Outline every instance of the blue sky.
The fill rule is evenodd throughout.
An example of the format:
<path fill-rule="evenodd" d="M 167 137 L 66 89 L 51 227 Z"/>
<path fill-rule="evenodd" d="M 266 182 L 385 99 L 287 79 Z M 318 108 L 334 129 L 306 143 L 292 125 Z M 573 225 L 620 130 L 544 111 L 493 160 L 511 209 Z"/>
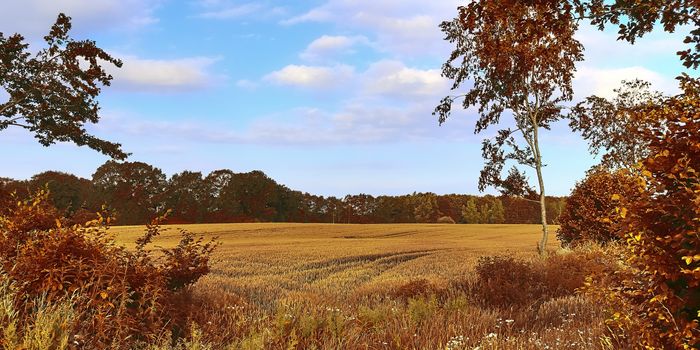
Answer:
<path fill-rule="evenodd" d="M 73 37 L 95 39 L 99 46 L 125 61 L 122 70 L 111 69 L 115 79 L 100 97 L 102 121 L 88 129 L 101 137 L 122 143 L 132 161 L 143 161 L 160 168 L 168 175 L 185 170 L 208 172 L 225 167 L 240 172 L 258 169 L 291 188 L 317 194 L 341 196 L 348 193 L 401 194 L 414 192 L 477 193 L 476 181 L 483 163 L 479 152 L 482 135 L 473 135 L 474 111 L 457 112 L 447 123 L 440 127 L 430 111 L 449 90 L 449 82 L 440 77 L 440 67 L 451 50 L 436 25 L 453 17 L 462 1 L 387 0 L 271 1 L 190 0 L 22 0 L 4 4 L 0 17 L 0 33 L 22 33 L 35 48 L 60 11 L 74 17 Z M 614 31 L 602 33 L 583 23 L 578 37 L 586 47 L 586 60 L 579 65 L 574 85 L 578 99 L 594 93 L 609 96 L 622 79 L 642 78 L 651 81 L 656 89 L 669 93 L 675 92 L 674 78 L 682 69 L 674 52 L 683 47 L 681 34 L 652 33 L 633 46 L 615 41 Z M 23 179 L 44 170 L 60 170 L 87 177 L 108 158 L 88 149 L 62 143 L 45 149 L 23 130 L 9 129 L 0 133 L 0 158 L 5 165 L 0 176 Z M 543 155 L 548 166 L 543 170 L 549 194 L 564 196 L 596 160 L 588 154 L 586 144 L 562 124 L 542 136 Z"/>

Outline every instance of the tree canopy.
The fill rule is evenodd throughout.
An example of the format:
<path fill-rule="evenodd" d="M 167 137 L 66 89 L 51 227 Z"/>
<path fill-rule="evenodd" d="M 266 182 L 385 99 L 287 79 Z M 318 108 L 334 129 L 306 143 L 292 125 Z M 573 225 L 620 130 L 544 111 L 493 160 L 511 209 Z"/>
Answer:
<path fill-rule="evenodd" d="M 48 34 L 44 37 L 47 47 L 32 54 L 22 35 L 18 34 L 7 36 L 0 32 L 0 90 L 4 90 L 9 96 L 7 101 L 0 104 L 0 131 L 11 126 L 23 128 L 34 134 L 35 138 L 45 147 L 58 142 L 72 142 L 80 146 L 86 146 L 116 159 L 124 159 L 128 156 L 121 148 L 120 144 L 103 140 L 89 133 L 85 128 L 85 123 L 98 123 L 100 107 L 97 98 L 103 86 L 109 86 L 112 78 L 104 69 L 103 64 L 110 64 L 120 68 L 123 63 L 96 46 L 96 42 L 89 40 L 74 41 L 69 35 L 71 27 L 71 18 L 61 13 Z"/>

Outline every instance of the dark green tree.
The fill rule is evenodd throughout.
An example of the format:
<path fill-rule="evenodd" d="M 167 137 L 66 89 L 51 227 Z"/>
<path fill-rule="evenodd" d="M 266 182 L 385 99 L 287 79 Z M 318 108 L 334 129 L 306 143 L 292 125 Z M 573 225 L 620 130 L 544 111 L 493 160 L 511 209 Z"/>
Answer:
<path fill-rule="evenodd" d="M 161 213 L 166 209 L 163 202 L 163 195 L 167 185 L 166 177 L 161 170 L 145 163 L 139 162 L 122 162 L 108 161 L 97 169 L 91 178 L 100 198 L 116 212 L 118 224 L 144 224 L 149 222 L 152 218 Z"/>
<path fill-rule="evenodd" d="M 101 64 L 105 63 L 120 67 L 123 63 L 96 46 L 95 42 L 90 40 L 75 41 L 68 34 L 71 28 L 71 18 L 61 13 L 48 34 L 44 37 L 47 47 L 33 54 L 20 34 L 6 36 L 0 32 L 0 88 L 9 94 L 8 100 L 0 105 L 0 131 L 12 126 L 22 128 L 31 132 L 42 145 L 48 146 L 57 142 L 72 142 L 80 146 L 85 145 L 115 159 L 124 159 L 128 156 L 121 148 L 120 144 L 106 141 L 89 134 L 85 128 L 85 123 L 97 123 L 99 119 L 99 105 L 97 99 L 102 86 L 109 86 L 112 78 L 104 69 Z"/>

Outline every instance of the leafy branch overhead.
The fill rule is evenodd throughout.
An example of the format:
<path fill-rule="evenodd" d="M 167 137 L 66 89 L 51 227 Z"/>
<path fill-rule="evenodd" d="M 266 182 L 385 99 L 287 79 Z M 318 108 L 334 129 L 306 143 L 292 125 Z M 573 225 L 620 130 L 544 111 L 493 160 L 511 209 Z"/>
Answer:
<path fill-rule="evenodd" d="M 31 132 L 42 145 L 48 146 L 57 142 L 72 142 L 81 146 L 87 146 L 115 159 L 124 159 L 129 155 L 121 149 L 120 144 L 107 141 L 90 134 L 85 128 L 85 123 L 98 123 L 100 109 L 97 99 L 102 86 L 109 86 L 112 78 L 101 65 L 107 63 L 121 68 L 122 62 L 96 46 L 95 42 L 90 40 L 77 41 L 68 36 L 71 26 L 71 18 L 61 13 L 49 33 L 43 38 L 48 46 L 33 55 L 21 34 L 14 34 L 6 37 L 0 32 L 0 86 L 9 96 L 7 101 L 0 104 L 0 131 L 12 126 L 23 128 Z"/>
<path fill-rule="evenodd" d="M 615 89 L 616 96 L 612 99 L 608 99 L 592 95 L 576 105 L 571 111 L 569 124 L 572 130 L 580 132 L 583 138 L 589 142 L 589 148 L 592 154 L 599 154 L 603 153 L 602 164 L 608 168 L 621 167 L 630 167 L 648 155 L 648 141 L 638 137 L 644 130 L 650 128 L 653 121 L 646 112 L 649 106 L 657 106 L 663 101 L 664 97 L 661 93 L 650 90 L 650 83 L 639 80 L 624 81 L 622 87 Z"/>
<path fill-rule="evenodd" d="M 677 52 L 684 66 L 695 70 L 700 64 L 700 14 L 697 1 L 640 0 L 617 0 L 613 1 L 595 0 L 572 0 L 579 17 L 590 19 L 591 23 L 602 30 L 609 24 L 618 26 L 618 39 L 634 44 L 637 39 L 652 31 L 657 23 L 660 23 L 664 31 L 671 33 L 675 32 L 677 27 L 688 25 L 692 28 L 684 39 L 684 44 L 689 44 L 691 47 Z"/>

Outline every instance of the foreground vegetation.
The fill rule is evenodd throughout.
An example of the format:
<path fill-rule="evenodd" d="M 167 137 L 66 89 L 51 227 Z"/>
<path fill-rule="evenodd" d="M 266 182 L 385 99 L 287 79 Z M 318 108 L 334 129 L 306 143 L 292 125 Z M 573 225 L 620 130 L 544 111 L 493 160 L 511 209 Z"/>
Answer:
<path fill-rule="evenodd" d="M 193 286 L 192 292 L 208 302 L 201 311 L 209 314 L 207 323 L 199 325 L 200 341 L 216 348 L 227 344 L 230 348 L 319 349 L 494 349 L 498 348 L 541 349 L 606 348 L 615 342 L 605 336 L 605 307 L 575 290 L 584 286 L 585 276 L 614 261 L 611 255 L 596 247 L 580 248 L 576 251 L 557 249 L 556 243 L 550 244 L 551 256 L 545 260 L 538 259 L 535 246 L 538 236 L 538 225 L 331 225 L 307 224 L 214 224 L 184 226 L 189 230 L 218 236 L 221 244 L 212 260 L 212 272 Z M 123 244 L 131 246 L 143 227 L 117 227 L 112 230 Z M 177 243 L 176 227 L 171 227 L 155 243 L 167 247 Z M 505 252 L 510 255 L 491 258 L 479 258 Z"/>

